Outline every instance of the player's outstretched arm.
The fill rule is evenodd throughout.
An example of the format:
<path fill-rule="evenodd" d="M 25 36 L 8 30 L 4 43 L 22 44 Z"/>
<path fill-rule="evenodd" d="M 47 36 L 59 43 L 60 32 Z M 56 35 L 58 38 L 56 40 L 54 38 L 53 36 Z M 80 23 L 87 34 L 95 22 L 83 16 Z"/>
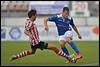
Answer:
<path fill-rule="evenodd" d="M 46 31 L 48 31 L 48 26 L 47 21 L 48 23 L 48 17 L 45 17 L 44 20 L 44 26 Z"/>
<path fill-rule="evenodd" d="M 77 34 L 79 39 L 81 39 L 82 38 L 79 32 L 78 31 L 78 30 L 74 24 L 73 23 L 72 27 L 75 31 Z"/>

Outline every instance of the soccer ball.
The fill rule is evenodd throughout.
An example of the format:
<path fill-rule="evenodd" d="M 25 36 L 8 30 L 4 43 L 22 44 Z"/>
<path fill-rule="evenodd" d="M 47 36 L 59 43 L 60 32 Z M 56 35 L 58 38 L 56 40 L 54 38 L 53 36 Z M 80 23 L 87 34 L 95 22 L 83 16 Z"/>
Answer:
<path fill-rule="evenodd" d="M 75 54 L 71 54 L 69 57 L 73 59 L 72 60 L 75 64 L 77 60 L 76 61 L 76 57 Z"/>

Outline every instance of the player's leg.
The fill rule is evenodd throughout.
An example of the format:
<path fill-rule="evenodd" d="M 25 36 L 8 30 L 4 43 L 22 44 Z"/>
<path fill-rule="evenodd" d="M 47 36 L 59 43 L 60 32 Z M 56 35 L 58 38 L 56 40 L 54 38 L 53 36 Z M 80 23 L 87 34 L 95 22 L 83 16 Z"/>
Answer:
<path fill-rule="evenodd" d="M 76 59 L 81 59 L 82 57 L 82 56 L 75 43 L 71 40 L 69 41 L 68 42 L 72 48 L 76 53 Z"/>
<path fill-rule="evenodd" d="M 69 56 L 69 54 L 68 50 L 65 45 L 66 44 L 66 40 L 64 36 L 60 36 L 59 39 L 59 43 L 63 52 L 67 55 Z"/>
<path fill-rule="evenodd" d="M 81 59 L 82 58 L 82 54 L 81 56 L 80 52 L 77 47 L 75 43 L 71 40 L 70 39 L 70 38 L 67 39 L 68 45 L 69 43 L 72 48 L 76 53 L 76 59 Z"/>
<path fill-rule="evenodd" d="M 50 44 L 49 43 L 47 48 L 50 50 L 52 50 L 59 56 L 61 56 L 69 60 L 71 59 L 62 51 L 55 47 Z"/>
<path fill-rule="evenodd" d="M 66 63 L 74 62 L 75 64 L 76 60 L 77 59 L 74 59 L 67 55 L 62 51 L 50 44 L 49 43 L 47 48 L 54 51 L 58 56 L 61 56 L 67 59 L 69 61 Z"/>
<path fill-rule="evenodd" d="M 72 59 L 75 64 L 76 60 L 77 59 L 72 58 L 76 55 L 71 54 L 73 55 L 70 55 L 66 47 L 65 46 L 65 41 L 61 40 L 60 43 L 62 49 L 64 53 Z M 66 61 L 66 63 L 70 63 L 70 61 Z"/>
<path fill-rule="evenodd" d="M 18 54 L 14 55 L 10 58 L 11 61 L 17 59 L 27 56 L 33 54 L 35 54 L 36 50 L 36 48 L 33 48 L 35 47 L 31 45 L 31 50 L 26 50 Z"/>
<path fill-rule="evenodd" d="M 72 40 L 72 32 L 70 31 L 69 30 L 66 34 L 67 39 L 66 39 L 68 44 L 70 44 L 70 45 L 74 51 L 75 51 L 77 55 L 76 54 L 76 59 L 78 59 L 82 58 L 82 55 L 81 55 L 79 50 L 78 49 L 76 45 Z"/>
<path fill-rule="evenodd" d="M 39 47 L 38 48 L 42 49 L 40 50 L 46 49 L 53 50 L 56 54 L 65 58 L 71 62 L 74 61 L 69 57 L 64 53 L 64 52 L 53 46 L 52 45 L 42 41 L 39 43 Z"/>

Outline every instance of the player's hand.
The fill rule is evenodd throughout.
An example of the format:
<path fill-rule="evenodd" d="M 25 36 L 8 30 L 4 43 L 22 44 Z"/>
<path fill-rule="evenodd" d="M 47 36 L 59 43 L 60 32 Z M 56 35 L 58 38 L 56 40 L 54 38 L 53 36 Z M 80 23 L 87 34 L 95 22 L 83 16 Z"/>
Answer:
<path fill-rule="evenodd" d="M 81 39 L 82 39 L 82 37 L 79 33 L 78 35 L 78 38 Z"/>
<path fill-rule="evenodd" d="M 48 27 L 45 27 L 45 31 L 48 32 Z"/>
<path fill-rule="evenodd" d="M 33 39 L 32 35 L 29 35 L 30 38 Z"/>

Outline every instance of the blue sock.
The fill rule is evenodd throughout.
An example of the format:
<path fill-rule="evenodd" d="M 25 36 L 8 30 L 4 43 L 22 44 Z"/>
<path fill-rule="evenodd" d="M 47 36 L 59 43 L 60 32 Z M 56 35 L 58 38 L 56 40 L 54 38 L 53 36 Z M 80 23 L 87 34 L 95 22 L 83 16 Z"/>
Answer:
<path fill-rule="evenodd" d="M 80 53 L 76 45 L 73 41 L 70 41 L 69 43 L 70 45 L 74 50 L 77 54 L 81 54 Z"/>
<path fill-rule="evenodd" d="M 65 45 L 63 48 L 61 48 L 65 54 L 69 56 L 69 53 Z"/>

